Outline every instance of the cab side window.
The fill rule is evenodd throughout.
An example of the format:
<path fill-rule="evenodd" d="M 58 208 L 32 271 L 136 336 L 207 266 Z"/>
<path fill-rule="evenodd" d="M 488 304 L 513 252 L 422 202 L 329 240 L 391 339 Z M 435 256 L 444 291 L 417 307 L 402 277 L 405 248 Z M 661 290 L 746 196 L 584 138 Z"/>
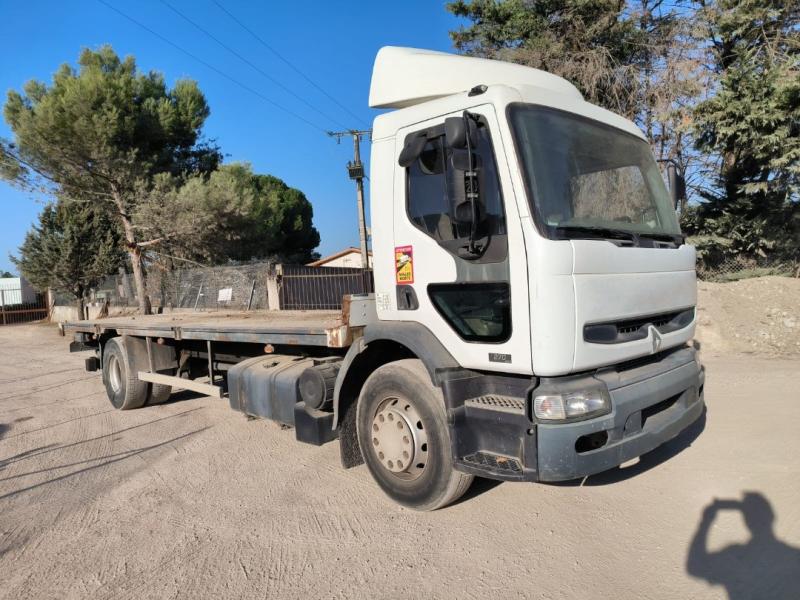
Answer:
<path fill-rule="evenodd" d="M 407 169 L 407 211 L 410 221 L 419 229 L 446 247 L 451 246 L 447 242 L 466 240 L 470 234 L 470 225 L 462 223 L 457 223 L 454 218 L 453 186 L 464 184 L 459 180 L 452 163 L 452 151 L 445 146 L 443 127 L 439 126 L 413 135 L 426 134 L 427 140 L 421 154 Z M 475 169 L 478 174 L 483 217 L 478 226 L 478 235 L 488 237 L 506 234 L 506 228 L 502 198 L 495 159 L 488 127 L 482 124 L 478 128 L 477 143 L 475 149 Z"/>
<path fill-rule="evenodd" d="M 442 135 L 427 141 L 419 157 L 408 167 L 408 181 L 407 206 L 409 218 L 415 226 L 438 241 L 454 239 L 454 233 L 450 218 L 450 212 L 445 169 L 446 155 Z"/>

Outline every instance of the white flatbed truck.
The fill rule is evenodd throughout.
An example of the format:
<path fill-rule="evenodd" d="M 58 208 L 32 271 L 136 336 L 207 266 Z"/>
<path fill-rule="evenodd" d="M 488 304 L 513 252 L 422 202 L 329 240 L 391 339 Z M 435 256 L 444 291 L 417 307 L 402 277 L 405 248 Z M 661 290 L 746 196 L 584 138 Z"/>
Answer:
<path fill-rule="evenodd" d="M 233 409 L 295 426 L 298 440 L 318 444 L 338 439 L 345 468 L 365 463 L 379 486 L 396 502 L 425 511 L 448 505 L 464 493 L 475 476 L 501 480 L 549 482 L 579 478 L 618 466 L 676 436 L 704 413 L 704 372 L 691 341 L 695 326 L 695 249 L 684 242 L 675 213 L 676 185 L 668 191 L 642 132 L 630 121 L 585 101 L 573 85 L 551 74 L 513 64 L 414 49 L 386 47 L 377 54 L 371 85 L 370 106 L 393 109 L 374 118 L 371 155 L 371 212 L 375 294 L 345 298 L 342 314 L 269 312 L 234 315 L 189 314 L 82 321 L 64 325 L 75 337 L 72 350 L 94 350 L 86 368 L 101 371 L 111 403 L 122 410 L 165 400 L 173 388 L 186 388 L 221 397 L 226 394 Z"/>

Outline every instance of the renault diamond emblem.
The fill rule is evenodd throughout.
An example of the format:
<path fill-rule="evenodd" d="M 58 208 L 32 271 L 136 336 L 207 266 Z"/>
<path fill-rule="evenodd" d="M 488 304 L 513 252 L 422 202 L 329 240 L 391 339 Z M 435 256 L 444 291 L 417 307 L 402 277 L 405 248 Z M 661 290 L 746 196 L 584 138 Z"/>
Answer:
<path fill-rule="evenodd" d="M 651 326 L 650 330 L 652 334 L 652 353 L 654 354 L 658 352 L 661 348 L 662 344 L 662 340 L 661 336 L 655 327 Z"/>

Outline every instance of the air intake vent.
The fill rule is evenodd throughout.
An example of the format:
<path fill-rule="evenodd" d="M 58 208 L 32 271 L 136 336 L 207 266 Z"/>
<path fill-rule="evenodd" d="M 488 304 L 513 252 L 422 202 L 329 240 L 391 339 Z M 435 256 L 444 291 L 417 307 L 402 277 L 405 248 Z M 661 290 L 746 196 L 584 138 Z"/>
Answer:
<path fill-rule="evenodd" d="M 654 327 L 662 334 L 679 330 L 690 325 L 694 318 L 694 307 L 684 310 L 658 314 L 631 319 L 584 325 L 584 340 L 591 343 L 606 344 L 622 343 L 647 338 L 649 327 Z"/>

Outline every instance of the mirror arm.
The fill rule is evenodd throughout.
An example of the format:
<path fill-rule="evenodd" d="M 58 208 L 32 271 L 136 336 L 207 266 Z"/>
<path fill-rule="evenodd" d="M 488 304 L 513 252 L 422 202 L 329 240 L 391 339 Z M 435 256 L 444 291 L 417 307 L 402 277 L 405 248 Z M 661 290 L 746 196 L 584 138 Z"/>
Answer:
<path fill-rule="evenodd" d="M 673 208 L 677 211 L 682 200 L 686 200 L 685 178 L 683 170 L 678 162 L 672 158 L 667 158 L 663 159 L 656 159 L 656 163 L 666 163 L 675 168 L 676 181 L 674 183 L 670 177 L 670 192 L 673 196 L 674 204 Z M 681 186 L 677 186 L 677 182 L 678 178 L 684 182 Z M 681 187 L 683 190 L 674 189 L 672 187 Z"/>
<path fill-rule="evenodd" d="M 470 254 L 476 257 L 480 255 L 483 249 L 478 247 L 476 242 L 478 218 L 477 205 L 477 174 L 475 170 L 474 159 L 472 149 L 469 120 L 472 117 L 469 112 L 465 110 L 462 117 L 464 121 L 467 133 L 466 138 L 466 148 L 467 152 L 469 169 L 465 174 L 466 193 L 470 203 L 471 214 L 470 235 L 467 249 Z"/>

